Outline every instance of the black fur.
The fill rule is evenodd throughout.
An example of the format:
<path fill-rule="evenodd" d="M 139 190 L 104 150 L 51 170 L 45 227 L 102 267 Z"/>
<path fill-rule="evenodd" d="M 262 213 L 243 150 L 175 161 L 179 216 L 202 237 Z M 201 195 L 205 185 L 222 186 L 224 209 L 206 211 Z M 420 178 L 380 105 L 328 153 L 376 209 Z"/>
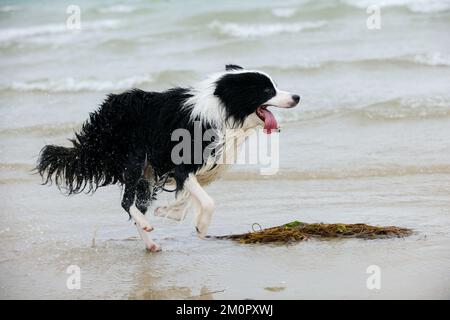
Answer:
<path fill-rule="evenodd" d="M 54 181 L 59 186 L 67 190 L 68 194 L 94 191 L 99 187 L 119 182 L 125 186 L 122 205 L 127 212 L 135 200 L 139 210 L 144 213 L 156 190 L 167 177 L 176 178 L 177 190 L 181 189 L 189 173 L 197 171 L 201 164 L 182 164 L 175 166 L 171 160 L 171 150 L 177 142 L 171 140 L 171 133 L 178 128 L 187 128 L 193 136 L 194 127 L 188 110 L 181 110 L 180 106 L 190 96 L 188 89 L 176 88 L 161 93 L 141 91 L 137 89 L 117 95 L 111 93 L 97 111 L 92 113 L 80 131 L 73 140 L 70 148 L 48 145 L 43 148 L 38 161 L 37 170 L 44 179 L 44 184 Z M 143 174 L 147 165 L 152 169 L 156 181 L 147 181 Z"/>
<path fill-rule="evenodd" d="M 200 125 L 204 131 L 211 128 L 211 124 L 192 121 L 190 110 L 184 106 L 185 100 L 193 96 L 190 88 L 175 88 L 162 92 L 147 92 L 136 89 L 120 94 L 110 94 L 97 111 L 93 112 L 73 139 L 71 147 L 48 145 L 41 150 L 36 169 L 42 177 L 45 184 L 55 182 L 57 186 L 66 190 L 69 195 L 84 192 L 93 192 L 99 187 L 117 183 L 124 185 L 122 206 L 127 212 L 134 203 L 143 214 L 158 191 L 163 190 L 165 182 L 170 178 L 175 179 L 177 191 L 181 190 L 189 174 L 197 171 L 203 165 L 191 159 L 191 163 L 174 164 L 171 159 L 171 151 L 178 141 L 171 141 L 172 132 L 179 128 L 187 129 L 194 137 L 194 126 Z M 214 93 L 225 107 L 227 118 L 239 125 L 263 103 L 275 95 L 275 89 L 270 79 L 264 75 L 256 72 L 238 73 L 242 68 L 235 65 L 229 65 L 225 68 L 230 71 L 217 80 Z M 152 170 L 153 180 L 146 179 L 145 170 Z M 204 142 L 202 148 L 206 148 L 209 142 Z"/>
<path fill-rule="evenodd" d="M 243 68 L 240 66 L 232 64 L 227 64 L 225 68 L 226 71 L 238 70 L 242 70 Z"/>
<path fill-rule="evenodd" d="M 260 106 L 271 98 L 276 95 L 276 91 L 271 80 L 266 76 L 257 72 L 246 72 L 242 73 L 228 73 L 221 77 L 216 83 L 216 88 L 214 94 L 219 97 L 221 101 L 225 104 L 227 117 L 238 125 L 242 124 L 244 120 Z"/>

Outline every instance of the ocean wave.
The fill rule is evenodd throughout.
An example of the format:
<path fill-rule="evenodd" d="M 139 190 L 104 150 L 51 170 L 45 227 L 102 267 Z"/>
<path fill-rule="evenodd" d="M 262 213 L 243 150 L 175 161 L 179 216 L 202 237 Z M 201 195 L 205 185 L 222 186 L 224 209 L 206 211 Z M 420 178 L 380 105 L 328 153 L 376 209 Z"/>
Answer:
<path fill-rule="evenodd" d="M 442 54 L 443 53 L 437 52 L 433 52 L 435 53 L 419 54 L 414 56 L 413 58 L 416 63 L 433 66 L 450 66 L 450 56 Z"/>
<path fill-rule="evenodd" d="M 386 7 L 403 7 L 414 13 L 433 13 L 444 12 L 450 10 L 450 1 L 446 0 L 384 0 L 380 1 L 366 0 L 343 0 L 343 3 L 350 6 L 358 8 L 365 9 L 372 5 L 379 5 L 381 8 Z"/>
<path fill-rule="evenodd" d="M 374 121 L 399 120 L 413 120 L 435 118 L 450 117 L 450 97 L 434 96 L 432 97 L 405 97 L 388 100 L 375 103 L 360 107 L 344 107 L 329 109 L 303 110 L 291 119 L 294 121 L 304 121 L 329 118 L 330 117 L 340 117 L 355 118 Z"/>
<path fill-rule="evenodd" d="M 336 67 L 340 67 L 345 65 L 358 67 L 358 68 L 388 65 L 395 65 L 399 66 L 403 65 L 407 67 L 421 65 L 435 67 L 450 67 L 450 55 L 439 52 L 431 52 L 429 53 L 422 53 L 406 55 L 368 58 L 358 58 L 351 60 L 339 60 L 317 61 L 305 61 L 292 65 L 282 66 L 284 65 L 268 65 L 258 66 L 259 69 L 279 72 L 294 71 L 309 71 L 307 70 L 317 71 L 317 69 L 323 69 Z"/>
<path fill-rule="evenodd" d="M 94 91 L 114 91 L 128 89 L 147 83 L 152 82 L 153 78 L 149 75 L 142 75 L 138 76 L 134 76 L 118 80 L 105 80 L 91 79 L 77 80 L 71 77 L 58 80 L 49 80 L 49 79 L 24 82 L 14 82 L 9 85 L 3 86 L 0 90 L 5 91 L 30 91 L 53 92 L 71 92 Z"/>
<path fill-rule="evenodd" d="M 39 36 L 49 36 L 57 34 L 70 33 L 75 32 L 68 29 L 65 24 L 49 24 L 47 25 L 41 25 L 29 27 L 15 28 L 4 29 L 0 29 L 0 42 L 8 42 L 20 40 L 26 38 L 34 37 Z M 101 21 L 81 22 L 81 29 L 78 31 L 92 31 L 115 28 L 120 25 L 120 20 L 99 20 Z"/>
<path fill-rule="evenodd" d="M 49 136 L 53 136 L 61 134 L 70 133 L 75 131 L 81 127 L 81 123 L 69 122 L 67 123 L 43 124 L 36 125 L 23 127 L 16 127 L 6 128 L 0 129 L 0 136 L 11 135 L 22 135 L 26 134 L 30 135 Z"/>
<path fill-rule="evenodd" d="M 283 18 L 287 18 L 291 17 L 295 15 L 297 11 L 297 9 L 293 8 L 274 8 L 276 9 L 272 9 L 272 14 L 277 17 Z"/>
<path fill-rule="evenodd" d="M 222 22 L 215 20 L 208 25 L 211 29 L 216 30 L 221 34 L 234 37 L 241 38 L 262 37 L 285 33 L 297 33 L 306 30 L 311 30 L 318 29 L 324 26 L 327 22 L 323 21 L 316 21 L 297 23 L 287 23 L 265 24 L 243 24 L 228 22 Z"/>
<path fill-rule="evenodd" d="M 175 69 L 173 70 L 169 69 L 163 71 L 147 74 L 138 75 L 119 79 L 121 80 L 104 80 L 92 78 L 90 79 L 75 79 L 71 77 L 60 79 L 45 79 L 29 81 L 16 81 L 9 84 L 0 85 L 0 91 L 20 91 L 27 92 L 31 91 L 44 92 L 99 92 L 125 90 L 151 83 L 165 83 L 175 85 L 179 85 L 196 77 L 197 73 L 193 70 Z"/>
<path fill-rule="evenodd" d="M 118 5 L 113 5 L 105 8 L 101 8 L 100 7 L 99 12 L 106 13 L 131 13 L 137 10 L 137 9 L 138 8 L 127 5 L 117 4 Z"/>
<path fill-rule="evenodd" d="M 411 97 L 407 98 L 399 98 L 375 103 L 360 107 L 338 107 L 330 109 L 317 109 L 313 110 L 303 109 L 299 112 L 294 109 L 288 118 L 282 114 L 279 115 L 281 122 L 290 122 L 319 120 L 336 117 L 349 118 L 354 118 L 366 121 L 385 121 L 408 120 L 417 120 L 433 118 L 443 118 L 450 117 L 450 97 Z M 56 136 L 72 133 L 81 127 L 82 123 L 72 122 L 65 123 L 43 124 L 21 127 L 13 127 L 0 129 L 0 136 L 30 135 L 47 136 Z"/>
<path fill-rule="evenodd" d="M 360 115 L 367 118 L 377 120 L 419 119 L 447 117 L 450 116 L 450 97 L 445 97 L 434 96 L 432 97 L 421 97 L 399 98 L 369 105 L 355 111 L 355 115 Z"/>
<path fill-rule="evenodd" d="M 411 11 L 415 13 L 432 13 L 445 12 L 450 10 L 450 4 L 449 2 L 443 3 L 445 2 L 431 1 L 423 1 L 421 2 L 413 3 L 409 5 L 408 4 L 408 9 Z"/>
<path fill-rule="evenodd" d="M 14 5 L 3 5 L 5 6 L 0 6 L 0 12 L 3 13 L 7 13 L 11 12 L 20 11 L 22 8 L 18 6 Z"/>

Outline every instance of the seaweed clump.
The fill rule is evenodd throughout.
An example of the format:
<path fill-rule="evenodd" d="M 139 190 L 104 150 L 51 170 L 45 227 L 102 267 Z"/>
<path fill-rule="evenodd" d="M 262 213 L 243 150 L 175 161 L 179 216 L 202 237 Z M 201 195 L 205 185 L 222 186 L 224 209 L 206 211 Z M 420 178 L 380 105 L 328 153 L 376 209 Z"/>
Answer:
<path fill-rule="evenodd" d="M 309 224 L 298 221 L 294 221 L 280 226 L 268 228 L 242 234 L 227 235 L 213 237 L 217 239 L 230 239 L 244 244 L 259 243 L 291 243 L 303 241 L 313 238 L 327 239 L 340 238 L 380 239 L 391 238 L 398 238 L 408 236 L 412 234 L 412 230 L 410 229 L 391 226 L 381 227 L 383 226 L 373 226 L 365 224 L 346 224 L 338 223 L 334 224 L 316 223 Z M 253 228 L 258 224 L 254 224 Z"/>

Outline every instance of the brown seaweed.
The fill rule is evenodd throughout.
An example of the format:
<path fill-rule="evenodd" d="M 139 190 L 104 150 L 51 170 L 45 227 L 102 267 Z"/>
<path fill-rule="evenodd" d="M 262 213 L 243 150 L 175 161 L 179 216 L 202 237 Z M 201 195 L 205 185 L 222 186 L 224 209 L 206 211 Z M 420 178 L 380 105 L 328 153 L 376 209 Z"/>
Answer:
<path fill-rule="evenodd" d="M 240 242 L 245 244 L 256 243 L 290 243 L 304 241 L 313 238 L 329 239 L 338 238 L 382 239 L 386 238 L 403 237 L 408 236 L 412 234 L 412 230 L 410 229 L 393 226 L 373 226 L 361 223 L 355 224 L 348 224 L 338 223 L 334 224 L 316 223 L 309 224 L 298 221 L 294 221 L 283 225 L 259 230 L 242 234 L 238 234 L 219 236 L 215 236 L 216 239 L 228 239 Z"/>

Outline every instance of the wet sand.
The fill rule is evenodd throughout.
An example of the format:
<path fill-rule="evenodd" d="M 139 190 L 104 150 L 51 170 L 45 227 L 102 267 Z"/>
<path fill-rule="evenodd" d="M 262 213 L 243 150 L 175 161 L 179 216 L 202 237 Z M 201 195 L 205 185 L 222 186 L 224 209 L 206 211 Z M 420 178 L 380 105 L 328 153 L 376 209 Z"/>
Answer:
<path fill-rule="evenodd" d="M 1 229 L 0 298 L 53 299 L 280 299 L 344 298 L 373 299 L 450 298 L 450 221 L 447 210 L 450 206 L 448 174 L 411 174 L 383 177 L 363 177 L 339 179 L 311 179 L 280 176 L 262 177 L 251 171 L 245 176 L 232 171 L 223 181 L 214 183 L 208 190 L 217 204 L 209 234 L 217 235 L 249 231 L 254 221 L 266 228 L 291 221 L 361 223 L 404 226 L 417 231 L 413 236 L 404 239 L 366 240 L 349 239 L 326 241 L 312 240 L 293 245 L 242 245 L 230 241 L 197 239 L 191 222 L 192 214 L 182 223 L 149 216 L 155 227 L 154 238 L 163 246 L 163 251 L 155 254 L 146 253 L 135 230 L 120 207 L 120 188 L 115 186 L 100 189 L 94 196 L 79 195 L 67 198 L 54 189 L 40 186 L 38 177 L 26 175 L 23 171 L 10 179 L 3 177 L 0 192 Z M 381 267 L 381 290 L 369 290 L 366 285 L 367 269 L 371 264 Z M 65 270 L 71 265 L 78 265 L 81 270 L 81 290 L 69 290 L 66 286 L 68 275 Z M 173 195 L 165 194 L 155 205 L 163 204 Z"/>

